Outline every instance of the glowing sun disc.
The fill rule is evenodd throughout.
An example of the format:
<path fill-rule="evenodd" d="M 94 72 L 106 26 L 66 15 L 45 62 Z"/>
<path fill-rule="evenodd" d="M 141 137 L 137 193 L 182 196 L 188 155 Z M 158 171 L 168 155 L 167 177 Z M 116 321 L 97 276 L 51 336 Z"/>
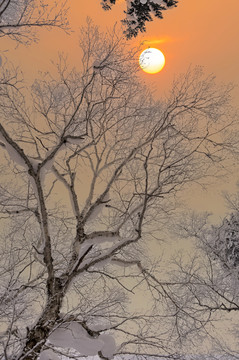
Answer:
<path fill-rule="evenodd" d="M 148 72 L 146 73 L 154 74 L 160 72 L 163 68 L 165 64 L 165 58 L 162 52 L 159 50 L 155 48 L 148 48 L 141 53 L 139 59 L 139 64 L 143 71 Z"/>

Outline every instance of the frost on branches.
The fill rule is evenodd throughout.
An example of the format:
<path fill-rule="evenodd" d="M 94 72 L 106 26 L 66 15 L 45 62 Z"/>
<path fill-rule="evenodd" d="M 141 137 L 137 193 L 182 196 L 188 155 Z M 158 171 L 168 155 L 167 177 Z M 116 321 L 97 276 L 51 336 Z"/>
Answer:
<path fill-rule="evenodd" d="M 222 261 L 225 266 L 232 268 L 237 268 L 239 264 L 239 213 L 232 213 L 229 217 L 224 219 L 221 225 L 217 227 L 215 226 L 212 227 L 210 233 L 210 237 L 209 243 L 211 248 L 215 247 L 214 248 L 214 255 Z"/>
<path fill-rule="evenodd" d="M 7 37 L 19 43 L 29 44 L 38 39 L 37 35 L 35 31 L 37 28 L 42 27 L 49 29 L 56 27 L 66 30 L 69 30 L 69 24 L 67 18 L 67 14 L 68 10 L 66 6 L 68 0 L 53 1 L 49 2 L 45 0 L 0 0 L 0 37 Z"/>
<path fill-rule="evenodd" d="M 0 85 L 0 166 L 1 172 L 0 195 L 0 332 L 0 359 L 17 360 L 55 359 L 76 352 L 81 353 L 75 357 L 96 355 L 105 360 L 125 354 L 146 355 L 175 355 L 181 340 L 206 328 L 207 319 L 203 319 L 203 328 L 198 326 L 197 313 L 192 313 L 186 302 L 180 299 L 178 284 L 169 279 L 167 259 L 152 260 L 151 244 L 161 250 L 158 239 L 162 230 L 168 222 L 168 217 L 174 210 L 178 194 L 184 186 L 214 174 L 225 155 L 224 136 L 234 124 L 230 111 L 230 87 L 216 85 L 213 76 L 205 76 L 201 68 L 190 69 L 176 79 L 166 100 L 156 100 L 140 81 L 138 75 L 138 54 L 115 29 L 104 34 L 88 20 L 86 27 L 81 29 L 82 62 L 78 69 L 70 68 L 65 58 L 61 55 L 53 75 L 44 72 L 29 88 L 25 88 L 17 70 L 2 68 Z"/>
<path fill-rule="evenodd" d="M 126 29 L 124 32 L 127 38 L 129 39 L 137 36 L 139 32 L 146 32 L 146 22 L 152 22 L 152 15 L 162 20 L 164 11 L 177 6 L 178 0 L 125 0 L 126 2 L 127 9 L 125 12 L 126 15 L 122 22 L 125 25 Z M 108 10 L 115 4 L 117 0 L 102 0 L 101 2 L 103 9 Z"/>

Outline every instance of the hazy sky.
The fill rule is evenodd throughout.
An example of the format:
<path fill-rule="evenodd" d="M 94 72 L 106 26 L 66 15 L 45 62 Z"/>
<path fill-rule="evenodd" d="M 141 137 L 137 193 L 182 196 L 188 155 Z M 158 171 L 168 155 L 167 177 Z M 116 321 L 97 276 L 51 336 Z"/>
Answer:
<path fill-rule="evenodd" d="M 137 46 L 143 40 L 147 40 L 145 47 L 150 46 L 159 48 L 165 54 L 166 64 L 162 72 L 152 75 L 141 72 L 142 78 L 148 86 L 153 88 L 159 96 L 164 94 L 169 88 L 174 75 L 184 71 L 191 65 L 203 65 L 206 72 L 215 74 L 219 82 L 231 82 L 239 86 L 239 26 L 238 22 L 239 0 L 233 0 L 226 2 L 215 0 L 179 0 L 178 7 L 165 12 L 163 21 L 158 19 L 147 25 L 147 32 L 130 43 Z M 85 23 L 86 17 L 90 16 L 95 23 L 105 27 L 114 25 L 115 21 L 119 23 L 126 5 L 124 0 L 119 0 L 110 12 L 103 11 L 100 5 L 100 0 L 70 0 L 70 23 L 75 33 L 66 36 L 61 30 L 45 31 L 40 31 L 40 42 L 27 48 L 23 45 L 16 48 L 14 43 L 1 39 L 1 52 L 16 65 L 22 68 L 28 80 L 32 80 L 39 70 L 46 70 L 51 66 L 50 61 L 56 59 L 57 53 L 63 51 L 69 55 L 69 61 L 80 67 L 80 51 L 78 47 L 78 28 Z M 209 192 L 196 196 L 193 190 L 188 196 L 195 202 L 199 209 L 207 209 L 220 212 L 223 202 L 219 196 L 221 189 L 226 187 L 222 182 L 221 186 L 211 188 Z M 235 88 L 233 101 L 235 105 L 239 96 L 239 88 Z M 230 183 L 227 179 L 227 188 L 236 182 L 234 174 Z M 205 206 L 205 199 L 208 200 Z"/>
<path fill-rule="evenodd" d="M 178 7 L 166 11 L 163 21 L 157 19 L 147 26 L 147 31 L 143 36 L 143 40 L 156 41 L 162 41 L 162 43 L 151 43 L 150 45 L 160 48 L 164 52 L 166 59 L 166 65 L 163 71 L 157 75 L 147 75 L 142 72 L 142 77 L 147 81 L 155 81 L 159 89 L 166 90 L 174 74 L 186 70 L 191 63 L 205 66 L 208 72 L 214 72 L 220 81 L 239 83 L 239 46 L 238 42 L 239 34 L 238 16 L 239 10 L 239 4 L 238 0 L 232 0 L 228 3 L 216 0 L 179 0 Z M 105 12 L 101 9 L 100 0 L 90 0 L 84 1 L 70 0 L 70 19 L 74 34 L 70 36 L 65 35 L 61 31 L 41 32 L 40 42 L 28 48 L 21 46 L 16 50 L 12 43 L 12 50 L 5 54 L 15 62 L 22 64 L 27 72 L 31 73 L 35 70 L 47 67 L 50 59 L 54 58 L 57 52 L 62 50 L 68 52 L 70 57 L 76 62 L 79 55 L 77 40 L 77 28 L 84 23 L 87 16 L 91 17 L 95 23 L 104 26 L 111 26 L 122 18 L 125 5 L 124 0 L 118 0 L 118 4 L 114 6 L 112 12 Z M 3 42 L 2 49 L 8 49 L 10 45 Z M 132 42 L 138 44 L 142 38 Z"/>

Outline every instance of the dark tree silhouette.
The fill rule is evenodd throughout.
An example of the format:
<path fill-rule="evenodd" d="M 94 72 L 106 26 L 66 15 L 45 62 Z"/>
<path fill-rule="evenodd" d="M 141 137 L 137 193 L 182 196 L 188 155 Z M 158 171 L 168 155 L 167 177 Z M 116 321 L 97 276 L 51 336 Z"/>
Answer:
<path fill-rule="evenodd" d="M 122 21 L 126 28 L 124 32 L 127 38 L 129 39 L 137 36 L 139 32 L 146 32 L 146 22 L 149 22 L 153 20 L 152 16 L 161 19 L 163 18 L 163 12 L 169 9 L 177 6 L 178 0 L 125 0 L 127 5 L 127 9 L 125 12 L 126 16 Z M 101 0 L 102 6 L 104 10 L 110 10 L 117 0 Z"/>

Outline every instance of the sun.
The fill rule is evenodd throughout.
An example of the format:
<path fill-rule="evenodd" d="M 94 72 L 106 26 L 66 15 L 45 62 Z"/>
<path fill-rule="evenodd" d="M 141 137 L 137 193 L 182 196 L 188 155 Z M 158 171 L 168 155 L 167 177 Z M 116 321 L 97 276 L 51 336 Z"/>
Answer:
<path fill-rule="evenodd" d="M 165 64 L 165 58 L 162 52 L 159 50 L 155 48 L 148 48 L 141 53 L 139 59 L 139 64 L 143 71 L 148 72 L 146 73 L 154 74 L 160 72 L 163 68 Z"/>

